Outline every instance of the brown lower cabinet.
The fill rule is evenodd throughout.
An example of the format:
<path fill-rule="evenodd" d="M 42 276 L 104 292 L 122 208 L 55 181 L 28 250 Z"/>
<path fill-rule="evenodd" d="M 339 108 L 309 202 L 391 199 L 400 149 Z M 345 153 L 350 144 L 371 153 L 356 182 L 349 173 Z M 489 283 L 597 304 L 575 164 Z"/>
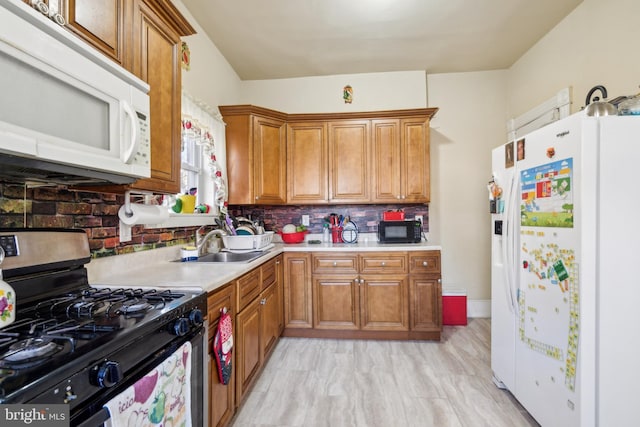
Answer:
<path fill-rule="evenodd" d="M 284 328 L 284 322 L 282 301 L 283 295 L 283 270 L 282 255 L 279 255 L 224 286 L 211 292 L 208 297 L 209 353 L 209 389 L 208 398 L 210 427 L 222 427 L 228 425 L 274 348 Z M 218 378 L 217 367 L 213 347 L 213 340 L 222 308 L 230 309 L 233 320 L 233 334 L 234 338 L 232 378 L 228 385 L 221 384 Z"/>
<path fill-rule="evenodd" d="M 429 332 L 442 327 L 442 300 L 440 254 L 438 251 L 424 251 L 409 255 L 409 260 L 410 282 L 409 291 L 412 315 L 410 324 L 411 330 Z"/>
<path fill-rule="evenodd" d="M 209 364 L 209 386 L 208 390 L 209 426 L 214 427 L 221 427 L 226 426 L 234 415 L 235 407 L 235 381 L 233 376 L 227 385 L 222 384 L 219 380 L 215 356 L 213 349 L 213 343 L 216 330 L 222 309 L 226 308 L 233 317 L 236 312 L 236 284 L 231 282 L 209 294 L 207 303 L 208 311 L 209 340 L 208 342 Z M 235 329 L 235 322 L 232 323 Z"/>
<path fill-rule="evenodd" d="M 439 340 L 442 327 L 440 274 L 440 251 L 414 251 L 408 252 L 341 252 L 285 253 L 285 305 L 285 325 L 284 336 L 341 338 L 404 339 L 428 339 Z"/>
<path fill-rule="evenodd" d="M 308 329 L 313 328 L 312 309 L 311 264 L 311 254 L 299 252 L 284 253 L 284 322 L 285 330 L 296 329 Z"/>
<path fill-rule="evenodd" d="M 355 253 L 318 253 L 312 255 L 313 299 L 313 325 L 315 329 L 325 330 L 378 331 L 408 331 L 408 306 L 406 254 L 359 255 Z"/>
<path fill-rule="evenodd" d="M 238 280 L 240 282 L 248 276 L 260 288 L 260 293 L 254 298 L 243 305 L 239 305 L 239 309 L 236 319 L 235 353 L 236 399 L 236 406 L 240 405 L 247 392 L 253 384 L 264 364 L 275 347 L 283 326 L 282 285 L 282 254 L 270 260 Z M 237 301 L 243 301 L 243 295 L 239 292 Z M 246 286 L 247 289 L 254 289 L 254 286 Z"/>

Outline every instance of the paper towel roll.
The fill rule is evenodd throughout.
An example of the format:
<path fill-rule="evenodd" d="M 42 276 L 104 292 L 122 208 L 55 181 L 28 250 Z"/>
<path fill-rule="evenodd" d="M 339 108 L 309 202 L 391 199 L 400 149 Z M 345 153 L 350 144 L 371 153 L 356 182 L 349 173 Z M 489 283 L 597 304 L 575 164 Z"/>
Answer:
<path fill-rule="evenodd" d="M 120 219 L 125 225 L 148 224 L 159 224 L 169 219 L 169 212 L 166 207 L 155 205 L 131 204 L 130 207 L 131 212 L 128 215 L 125 210 L 125 206 L 121 206 L 118 213 Z"/>

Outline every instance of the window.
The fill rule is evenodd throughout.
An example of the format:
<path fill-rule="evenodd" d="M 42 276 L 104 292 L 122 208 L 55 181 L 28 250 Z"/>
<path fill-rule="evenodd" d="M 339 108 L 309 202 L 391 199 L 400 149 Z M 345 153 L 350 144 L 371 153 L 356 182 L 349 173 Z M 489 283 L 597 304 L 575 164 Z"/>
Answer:
<path fill-rule="evenodd" d="M 182 100 L 182 130 L 181 153 L 181 194 L 196 194 L 196 205 L 208 207 L 210 213 L 218 214 L 222 210 L 227 199 L 226 192 L 225 131 L 223 122 L 220 114 L 207 105 L 195 100 L 183 91 Z"/>

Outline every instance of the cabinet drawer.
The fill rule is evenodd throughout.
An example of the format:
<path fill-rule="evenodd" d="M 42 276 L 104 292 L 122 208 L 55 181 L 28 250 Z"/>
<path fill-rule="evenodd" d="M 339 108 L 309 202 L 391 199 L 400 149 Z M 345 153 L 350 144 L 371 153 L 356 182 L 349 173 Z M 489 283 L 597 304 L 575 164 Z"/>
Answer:
<path fill-rule="evenodd" d="M 419 252 L 409 255 L 410 263 L 409 261 L 410 274 L 438 274 L 441 272 L 440 255 L 440 251 L 426 251 L 424 252 Z"/>
<path fill-rule="evenodd" d="M 275 258 L 269 261 L 268 261 L 260 267 L 261 273 L 261 290 L 265 290 L 274 283 L 275 283 L 277 279 L 276 268 L 276 260 Z"/>
<path fill-rule="evenodd" d="M 395 273 L 407 273 L 407 257 L 406 253 L 396 253 L 392 254 L 369 254 L 361 256 L 361 263 L 360 272 L 364 274 L 369 273 L 388 274 Z"/>
<path fill-rule="evenodd" d="M 242 309 L 261 293 L 260 269 L 256 268 L 237 280 L 238 304 L 238 312 L 242 311 Z"/>
<path fill-rule="evenodd" d="M 321 273 L 326 274 L 341 274 L 358 273 L 358 258 L 357 254 L 336 253 L 337 254 L 314 254 L 312 260 L 312 270 L 313 274 Z"/>

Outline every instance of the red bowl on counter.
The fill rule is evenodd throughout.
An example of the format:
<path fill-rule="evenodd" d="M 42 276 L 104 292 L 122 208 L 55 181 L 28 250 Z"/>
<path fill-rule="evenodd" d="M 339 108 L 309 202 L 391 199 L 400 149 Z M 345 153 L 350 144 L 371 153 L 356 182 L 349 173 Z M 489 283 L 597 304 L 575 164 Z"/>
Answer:
<path fill-rule="evenodd" d="M 305 236 L 308 232 L 308 230 L 303 231 L 291 233 L 283 233 L 279 231 L 278 234 L 280 234 L 284 243 L 291 244 L 300 243 L 304 242 Z"/>

